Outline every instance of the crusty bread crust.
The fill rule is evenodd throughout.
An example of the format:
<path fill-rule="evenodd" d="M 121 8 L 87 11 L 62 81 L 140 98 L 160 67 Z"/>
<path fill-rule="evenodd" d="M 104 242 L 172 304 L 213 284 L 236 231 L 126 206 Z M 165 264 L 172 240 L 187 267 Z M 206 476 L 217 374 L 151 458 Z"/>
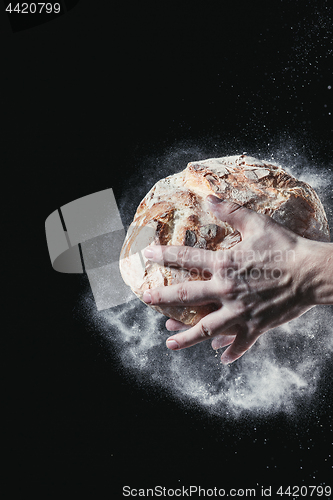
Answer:
<path fill-rule="evenodd" d="M 185 170 L 157 182 L 140 203 L 124 242 L 120 257 L 120 271 L 125 282 L 141 300 L 145 290 L 196 279 L 209 279 L 204 277 L 190 274 L 187 270 L 161 266 L 146 259 L 140 251 L 150 244 L 173 245 L 184 245 L 216 251 L 231 248 L 242 239 L 240 233 L 229 225 L 215 218 L 205 201 L 207 196 L 211 194 L 254 210 L 259 213 L 266 214 L 303 237 L 320 241 L 330 241 L 328 224 L 324 209 L 317 195 L 311 186 L 304 182 L 299 181 L 280 167 L 245 155 L 190 162 Z M 163 314 L 192 326 L 216 307 L 212 305 L 192 307 L 152 307 Z"/>

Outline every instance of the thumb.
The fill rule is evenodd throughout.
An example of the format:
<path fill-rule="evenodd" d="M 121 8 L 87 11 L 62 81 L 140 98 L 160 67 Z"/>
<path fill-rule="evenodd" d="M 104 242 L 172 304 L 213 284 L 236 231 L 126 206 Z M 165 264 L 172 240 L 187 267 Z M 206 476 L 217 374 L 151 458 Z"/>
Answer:
<path fill-rule="evenodd" d="M 254 227 L 258 227 L 266 216 L 259 214 L 236 203 L 223 200 L 212 195 L 209 195 L 206 200 L 209 204 L 211 210 L 217 218 L 231 225 L 236 230 L 240 231 L 243 236 L 247 233 L 253 230 Z"/>

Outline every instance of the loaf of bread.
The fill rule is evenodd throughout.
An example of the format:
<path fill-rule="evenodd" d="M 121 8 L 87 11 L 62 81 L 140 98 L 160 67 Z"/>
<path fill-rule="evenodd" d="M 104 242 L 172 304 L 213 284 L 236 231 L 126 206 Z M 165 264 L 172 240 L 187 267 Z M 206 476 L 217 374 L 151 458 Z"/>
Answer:
<path fill-rule="evenodd" d="M 266 214 L 296 233 L 306 238 L 321 241 L 330 241 L 328 222 L 322 205 L 317 195 L 311 186 L 304 182 L 299 181 L 280 167 L 245 155 L 241 155 L 190 162 L 184 170 L 157 182 L 142 200 L 127 233 L 120 256 L 120 271 L 125 282 L 140 299 L 147 289 L 175 284 L 195 279 L 205 279 L 205 277 L 191 274 L 188 270 L 162 266 L 145 258 L 142 251 L 149 244 L 174 245 L 183 245 L 216 251 L 231 248 L 241 240 L 241 234 L 226 223 L 217 219 L 209 210 L 206 198 L 210 193 L 222 199 L 235 202 L 259 213 Z M 192 326 L 215 308 L 214 304 L 194 307 L 185 307 L 151 306 L 162 314 Z"/>

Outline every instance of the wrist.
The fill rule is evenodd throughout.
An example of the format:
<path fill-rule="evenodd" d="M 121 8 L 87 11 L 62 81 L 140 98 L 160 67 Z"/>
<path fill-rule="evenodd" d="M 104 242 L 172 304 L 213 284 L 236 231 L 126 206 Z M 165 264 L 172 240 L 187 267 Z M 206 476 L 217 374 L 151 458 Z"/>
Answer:
<path fill-rule="evenodd" d="M 303 294 L 306 302 L 310 305 L 333 304 L 333 243 L 319 242 L 311 240 L 302 239 L 302 249 L 300 263 L 300 269 Z"/>

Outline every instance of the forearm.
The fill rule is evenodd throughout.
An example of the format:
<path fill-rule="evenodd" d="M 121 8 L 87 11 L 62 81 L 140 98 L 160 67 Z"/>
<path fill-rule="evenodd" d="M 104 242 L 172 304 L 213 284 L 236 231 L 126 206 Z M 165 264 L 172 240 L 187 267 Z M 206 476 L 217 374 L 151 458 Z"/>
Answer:
<path fill-rule="evenodd" d="M 306 243 L 305 256 L 303 260 L 303 269 L 308 297 L 313 305 L 326 304 L 333 304 L 333 243 L 326 243 L 307 240 Z"/>

